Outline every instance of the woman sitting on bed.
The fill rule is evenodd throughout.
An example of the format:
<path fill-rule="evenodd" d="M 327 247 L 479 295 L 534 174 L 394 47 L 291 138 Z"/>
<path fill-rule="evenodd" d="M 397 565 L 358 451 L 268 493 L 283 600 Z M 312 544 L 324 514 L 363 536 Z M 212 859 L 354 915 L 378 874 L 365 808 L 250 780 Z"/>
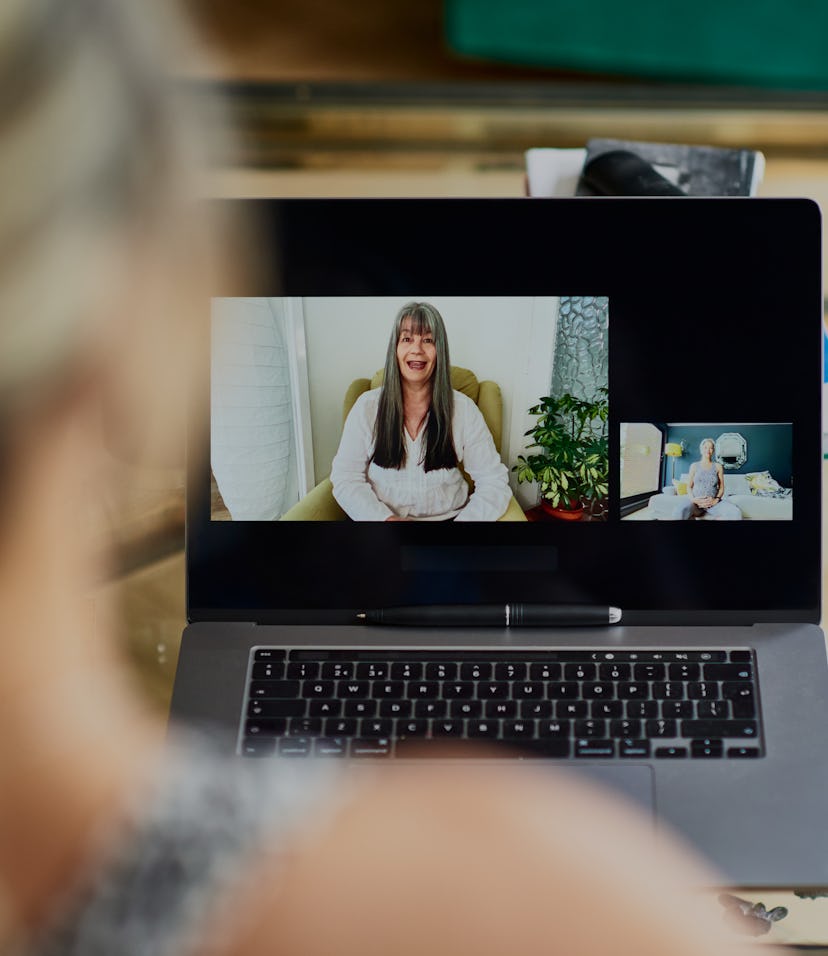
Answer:
<path fill-rule="evenodd" d="M 689 518 L 693 519 L 707 516 L 719 520 L 741 520 L 742 514 L 738 507 L 732 503 L 723 501 L 724 493 L 724 478 L 721 464 L 712 460 L 715 450 L 715 441 L 710 438 L 704 438 L 699 447 L 701 459 L 690 466 L 688 485 L 688 493 L 692 503 L 692 508 Z"/>
<path fill-rule="evenodd" d="M 396 317 L 389 343 L 382 386 L 361 395 L 348 415 L 331 472 L 334 497 L 349 517 L 355 520 L 393 521 L 408 520 L 496 521 L 507 509 L 511 495 L 506 468 L 501 461 L 484 418 L 473 401 L 451 387 L 448 343 L 444 323 L 437 309 L 427 302 L 412 302 L 404 306 Z M 474 492 L 470 495 L 460 464 L 474 481 Z"/>

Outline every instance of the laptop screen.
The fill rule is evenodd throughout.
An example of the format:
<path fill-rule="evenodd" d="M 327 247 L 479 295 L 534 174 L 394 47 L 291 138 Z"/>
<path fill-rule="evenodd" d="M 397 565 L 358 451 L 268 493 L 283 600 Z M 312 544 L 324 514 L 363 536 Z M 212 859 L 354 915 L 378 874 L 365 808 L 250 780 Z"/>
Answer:
<path fill-rule="evenodd" d="M 576 602 L 621 606 L 627 621 L 816 620 L 819 600 L 820 368 L 819 217 L 810 203 L 739 201 L 387 201 L 274 201 L 240 204 L 258 223 L 259 253 L 236 287 L 216 289 L 209 305 L 210 385 L 199 411 L 202 434 L 209 418 L 209 458 L 192 456 L 188 508 L 188 584 L 191 616 L 267 620 L 352 620 L 354 611 L 403 603 Z"/>

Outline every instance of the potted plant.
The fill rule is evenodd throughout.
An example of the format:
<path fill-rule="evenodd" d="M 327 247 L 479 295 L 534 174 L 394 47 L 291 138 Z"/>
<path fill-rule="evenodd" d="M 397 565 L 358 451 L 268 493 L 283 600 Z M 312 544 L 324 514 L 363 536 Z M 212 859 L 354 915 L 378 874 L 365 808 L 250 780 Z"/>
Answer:
<path fill-rule="evenodd" d="M 608 413 L 607 388 L 599 388 L 595 400 L 587 401 L 566 393 L 559 397 L 542 397 L 539 403 L 528 410 L 530 414 L 539 416 L 537 423 L 524 434 L 534 440 L 526 448 L 541 448 L 539 453 L 519 457 L 513 469 L 517 474 L 518 482 L 538 482 L 542 506 L 557 517 L 573 520 L 582 517 L 585 508 L 594 516 L 598 505 L 607 498 L 609 463 L 607 429 Z"/>

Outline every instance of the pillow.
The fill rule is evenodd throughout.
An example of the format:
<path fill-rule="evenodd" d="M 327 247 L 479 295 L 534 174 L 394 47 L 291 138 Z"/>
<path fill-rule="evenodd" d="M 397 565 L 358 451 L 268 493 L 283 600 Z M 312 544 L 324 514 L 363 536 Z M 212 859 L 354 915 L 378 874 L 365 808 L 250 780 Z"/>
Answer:
<path fill-rule="evenodd" d="M 752 494 L 756 495 L 761 493 L 774 492 L 781 490 L 782 486 L 770 475 L 769 471 L 748 473 L 744 476 L 749 483 Z"/>
<path fill-rule="evenodd" d="M 752 487 L 746 475 L 732 475 L 724 474 L 724 496 L 735 495 L 748 495 L 752 493 Z"/>
<path fill-rule="evenodd" d="M 679 479 L 672 479 L 676 490 L 676 494 L 680 496 L 688 494 L 689 476 L 689 472 L 681 475 Z"/>

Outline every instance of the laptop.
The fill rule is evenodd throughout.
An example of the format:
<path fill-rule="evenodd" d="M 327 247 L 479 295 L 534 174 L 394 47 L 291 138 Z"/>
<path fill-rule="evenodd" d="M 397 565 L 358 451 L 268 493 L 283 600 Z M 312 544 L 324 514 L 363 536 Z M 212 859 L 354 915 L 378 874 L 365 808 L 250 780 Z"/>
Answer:
<path fill-rule="evenodd" d="M 828 667 L 821 628 L 821 221 L 817 206 L 805 200 L 599 199 L 560 200 L 273 200 L 230 203 L 258 226 L 256 256 L 245 276 L 216 287 L 205 311 L 204 362 L 212 371 L 194 417 L 194 437 L 210 436 L 210 454 L 190 457 L 187 516 L 188 615 L 172 698 L 172 718 L 208 730 L 240 759 L 378 761 L 479 759 L 573 768 L 625 793 L 696 846 L 731 884 L 746 887 L 828 885 L 828 828 L 823 823 L 828 786 Z M 432 322 L 410 318 L 423 305 L 440 316 L 447 343 L 456 459 L 472 477 L 429 506 L 382 483 L 413 466 L 424 487 L 455 470 L 445 465 L 425 469 L 424 452 L 409 444 L 401 465 L 376 465 L 378 403 L 404 373 L 398 343 L 416 339 L 412 375 L 443 361 Z M 351 469 L 372 503 L 361 513 L 339 475 L 362 440 L 364 466 Z"/>

